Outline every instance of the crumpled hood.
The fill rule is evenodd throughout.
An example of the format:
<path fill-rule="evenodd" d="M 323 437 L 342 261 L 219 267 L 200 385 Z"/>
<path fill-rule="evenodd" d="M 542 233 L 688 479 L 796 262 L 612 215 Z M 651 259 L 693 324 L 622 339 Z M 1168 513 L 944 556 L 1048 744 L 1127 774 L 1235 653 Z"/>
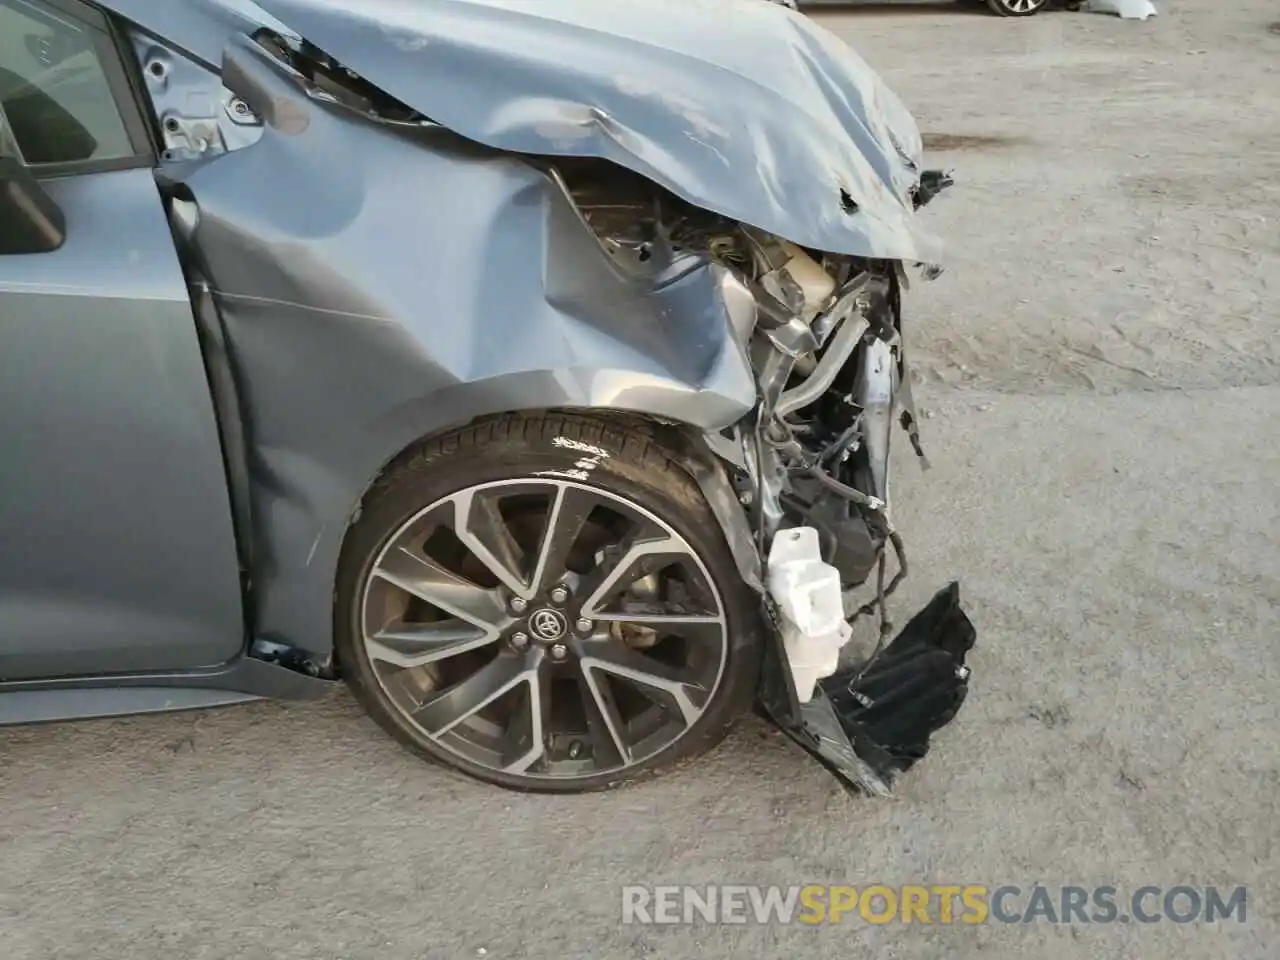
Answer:
<path fill-rule="evenodd" d="M 604 158 L 647 177 L 694 204 L 806 246 L 833 253 L 908 260 L 932 260 L 939 244 L 916 220 L 911 193 L 918 180 L 922 147 L 916 124 L 901 102 L 846 44 L 805 17 L 777 5 L 746 0 L 258 0 L 258 5 L 319 48 L 396 98 L 459 134 L 491 147 L 520 153 Z"/>

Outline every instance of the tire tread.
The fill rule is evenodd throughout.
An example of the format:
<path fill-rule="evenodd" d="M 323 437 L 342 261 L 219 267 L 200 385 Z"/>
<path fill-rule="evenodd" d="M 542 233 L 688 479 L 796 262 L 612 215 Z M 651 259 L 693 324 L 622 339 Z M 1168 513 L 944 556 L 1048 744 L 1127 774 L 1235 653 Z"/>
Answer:
<path fill-rule="evenodd" d="M 677 767 L 718 744 L 753 701 L 762 647 L 761 627 L 752 604 L 740 602 L 732 613 L 728 607 L 750 590 L 736 578 L 736 569 L 709 507 L 696 483 L 657 439 L 653 424 L 641 419 L 558 412 L 526 415 L 508 414 L 475 423 L 425 441 L 409 449 L 386 468 L 365 493 L 348 536 L 370 518 L 378 504 L 422 482 L 450 460 L 485 456 L 485 449 L 510 443 L 531 444 L 563 436 L 614 451 L 609 468 L 659 488 L 680 506 L 684 522 L 707 529 L 710 524 L 724 554 L 716 565 L 735 579 L 726 583 L 721 576 L 722 602 L 742 642 L 730 636 L 735 675 L 724 678 L 721 695 L 727 699 L 702 728 L 676 742 L 670 755 L 659 754 L 657 763 L 618 773 L 618 777 L 567 787 L 550 780 L 537 785 L 506 782 L 496 777 L 474 774 L 479 779 L 509 788 L 536 791 L 597 791 L 648 779 Z M 344 573 L 350 578 L 353 561 L 345 544 L 335 605 L 334 631 L 340 671 L 354 695 L 376 722 L 417 755 L 449 769 L 460 769 L 425 749 L 382 701 L 382 694 L 357 665 L 344 666 L 348 660 L 356 660 L 354 631 L 345 622 L 341 602 Z M 355 576 L 351 588 L 358 590 L 361 577 Z"/>

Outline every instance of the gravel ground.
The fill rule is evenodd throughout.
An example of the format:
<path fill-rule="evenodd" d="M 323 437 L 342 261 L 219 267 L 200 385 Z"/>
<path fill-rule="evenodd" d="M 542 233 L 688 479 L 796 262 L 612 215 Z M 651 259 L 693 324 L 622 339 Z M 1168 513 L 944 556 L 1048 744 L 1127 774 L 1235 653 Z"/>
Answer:
<path fill-rule="evenodd" d="M 768 727 L 748 719 L 717 752 L 658 781 L 601 797 L 533 798 L 485 789 L 412 760 L 364 719 L 350 699 L 6 731 L 0 739 L 0 922 L 6 959 L 157 958 L 775 957 L 820 956 L 1273 958 L 1279 949 L 1280 726 L 1275 689 L 1280 679 L 1280 388 L 1277 384 L 1280 168 L 1277 8 L 1271 0 L 1158 0 L 1163 16 L 1147 25 L 1069 12 L 1012 22 L 945 8 L 823 15 L 895 84 L 962 181 L 931 216 L 953 245 L 946 275 L 914 291 L 911 306 L 933 472 L 900 463 L 898 515 L 915 561 L 899 610 L 921 603 L 946 578 L 961 576 L 980 636 L 971 701 L 891 802 L 859 801 Z M 623 883 L 918 883 L 1249 886 L 1245 924 L 889 926 L 622 926 Z"/>

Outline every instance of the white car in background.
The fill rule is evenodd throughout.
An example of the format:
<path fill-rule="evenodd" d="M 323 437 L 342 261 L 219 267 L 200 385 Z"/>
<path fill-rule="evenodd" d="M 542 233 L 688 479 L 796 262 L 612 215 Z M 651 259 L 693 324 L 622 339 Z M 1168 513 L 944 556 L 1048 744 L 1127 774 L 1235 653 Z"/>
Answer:
<path fill-rule="evenodd" d="M 1007 17 L 1019 17 L 1030 16 L 1049 6 L 1049 0 L 985 0 L 986 5 L 996 14 Z M 795 9 L 819 6 L 849 5 L 849 0 L 770 0 L 774 2 Z M 971 2 L 984 2 L 984 0 L 971 0 Z"/>

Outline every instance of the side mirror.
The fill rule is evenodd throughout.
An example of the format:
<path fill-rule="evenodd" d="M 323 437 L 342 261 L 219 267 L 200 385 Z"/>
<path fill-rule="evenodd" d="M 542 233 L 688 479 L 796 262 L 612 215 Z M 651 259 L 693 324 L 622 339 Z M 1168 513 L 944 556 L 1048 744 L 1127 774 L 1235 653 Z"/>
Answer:
<path fill-rule="evenodd" d="M 65 240 L 65 218 L 60 208 L 48 195 L 24 164 L 14 156 L 0 154 L 0 255 L 47 253 L 60 248 Z"/>

